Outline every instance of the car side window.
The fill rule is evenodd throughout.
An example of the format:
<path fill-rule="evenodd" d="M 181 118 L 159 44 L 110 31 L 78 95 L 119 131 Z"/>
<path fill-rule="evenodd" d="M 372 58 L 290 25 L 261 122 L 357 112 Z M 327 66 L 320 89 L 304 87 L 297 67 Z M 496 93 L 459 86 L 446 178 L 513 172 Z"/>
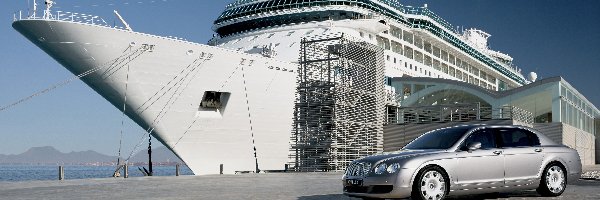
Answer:
<path fill-rule="evenodd" d="M 525 131 L 529 138 L 530 138 L 531 144 L 533 146 L 538 146 L 542 145 L 540 143 L 539 137 L 536 134 L 529 131 L 527 130 L 522 130 Z"/>
<path fill-rule="evenodd" d="M 467 145 L 473 142 L 479 142 L 482 144 L 481 149 L 490 149 L 495 148 L 498 146 L 496 144 L 494 135 L 492 131 L 488 129 L 483 129 L 477 131 L 473 133 L 467 138 L 463 144 L 463 148 L 468 146 Z"/>
<path fill-rule="evenodd" d="M 532 146 L 532 142 L 530 136 L 533 133 L 528 133 L 528 132 L 522 129 L 511 128 L 509 129 L 498 129 L 498 133 L 500 141 L 502 147 L 523 147 Z M 539 139 L 538 142 L 539 144 Z"/>

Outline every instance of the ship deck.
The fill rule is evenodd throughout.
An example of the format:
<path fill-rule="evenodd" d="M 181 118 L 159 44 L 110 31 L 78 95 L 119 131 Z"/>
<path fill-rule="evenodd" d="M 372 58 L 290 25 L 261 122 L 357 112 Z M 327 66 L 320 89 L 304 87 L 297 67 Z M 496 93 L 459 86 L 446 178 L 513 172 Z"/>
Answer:
<path fill-rule="evenodd" d="M 216 175 L 167 177 L 144 177 L 124 179 L 117 178 L 53 181 L 36 181 L 30 182 L 0 183 L 0 199 L 295 199 L 302 200 L 357 199 L 344 196 L 341 190 L 341 173 L 274 173 L 269 174 Z M 600 185 L 600 181 L 580 181 L 569 186 L 561 198 L 568 199 L 599 199 L 600 195 L 596 191 Z M 519 192 L 470 196 L 477 199 L 543 199 L 534 191 L 523 191 Z M 452 197 L 457 200 L 464 197 Z"/>

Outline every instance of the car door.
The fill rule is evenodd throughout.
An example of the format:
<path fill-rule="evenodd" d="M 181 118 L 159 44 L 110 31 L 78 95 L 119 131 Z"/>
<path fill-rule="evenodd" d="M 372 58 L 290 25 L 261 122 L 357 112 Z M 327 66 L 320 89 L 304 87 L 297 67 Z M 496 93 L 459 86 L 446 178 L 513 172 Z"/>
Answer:
<path fill-rule="evenodd" d="M 534 134 L 525 129 L 517 128 L 500 128 L 498 131 L 498 137 L 499 143 L 503 150 L 505 170 L 505 185 L 510 187 L 515 186 L 523 186 L 531 183 L 537 178 L 543 159 L 542 148 L 540 147 L 539 138 Z"/>
<path fill-rule="evenodd" d="M 501 149 L 498 148 L 493 130 L 487 128 L 483 128 L 475 131 L 465 139 L 457 153 L 456 182 L 454 189 L 461 190 L 484 189 L 499 187 L 502 187 L 504 183 L 504 161 Z M 481 142 L 482 146 L 480 149 L 469 152 L 467 146 L 470 142 Z"/>

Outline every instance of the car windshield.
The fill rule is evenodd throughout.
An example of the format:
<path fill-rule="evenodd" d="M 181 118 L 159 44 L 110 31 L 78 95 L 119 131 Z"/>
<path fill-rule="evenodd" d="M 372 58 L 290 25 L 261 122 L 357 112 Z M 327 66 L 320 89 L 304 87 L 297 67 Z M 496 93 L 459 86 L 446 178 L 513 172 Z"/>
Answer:
<path fill-rule="evenodd" d="M 430 132 L 423 135 L 414 140 L 404 147 L 404 149 L 447 149 L 453 146 L 470 128 L 450 128 L 442 129 Z"/>

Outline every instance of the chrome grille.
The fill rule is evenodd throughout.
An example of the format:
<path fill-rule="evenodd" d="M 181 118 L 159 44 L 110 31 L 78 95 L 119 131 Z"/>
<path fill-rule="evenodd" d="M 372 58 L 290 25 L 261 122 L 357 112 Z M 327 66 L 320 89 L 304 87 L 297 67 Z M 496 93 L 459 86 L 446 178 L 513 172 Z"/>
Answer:
<path fill-rule="evenodd" d="M 346 175 L 349 176 L 358 176 L 362 177 L 366 176 L 369 172 L 372 166 L 371 163 L 363 162 L 352 162 L 348 167 L 346 171 Z"/>

